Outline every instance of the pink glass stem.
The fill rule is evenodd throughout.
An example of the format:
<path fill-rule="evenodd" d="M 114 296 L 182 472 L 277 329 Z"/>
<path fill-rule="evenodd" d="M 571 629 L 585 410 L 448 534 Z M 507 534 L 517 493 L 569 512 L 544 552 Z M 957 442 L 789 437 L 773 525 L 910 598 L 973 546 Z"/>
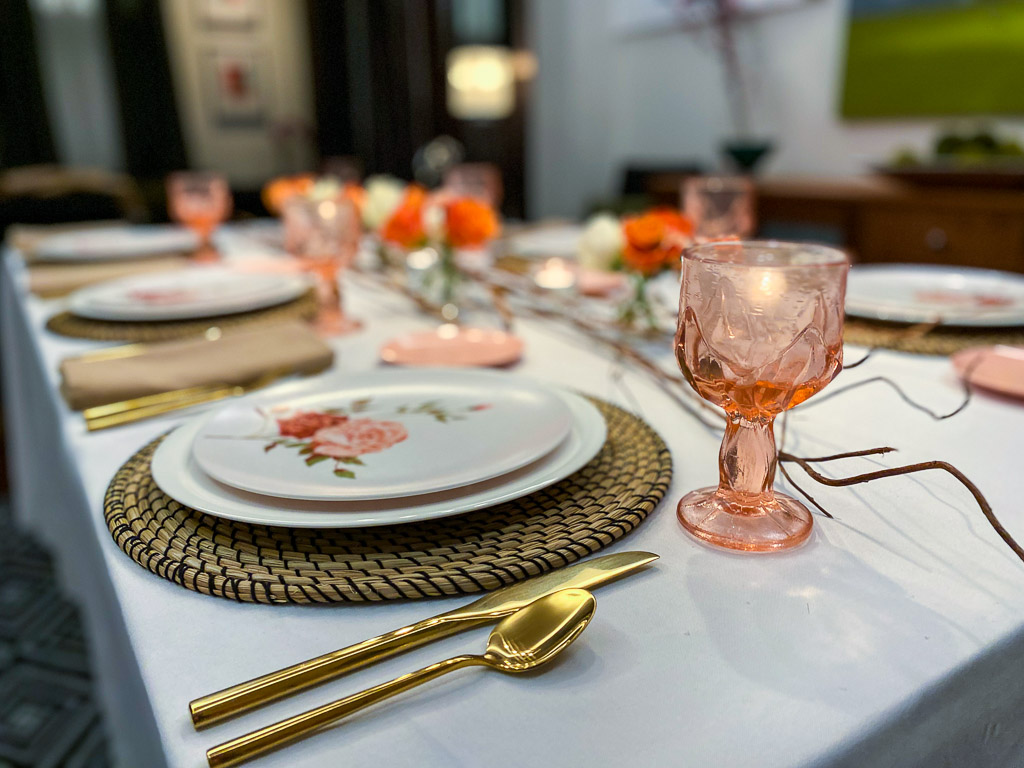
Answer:
<path fill-rule="evenodd" d="M 777 453 L 773 431 L 774 419 L 764 418 L 749 420 L 733 413 L 729 418 L 720 451 L 719 471 L 720 477 L 719 491 L 740 508 L 764 503 L 774 497 L 773 487 L 777 461 Z"/>

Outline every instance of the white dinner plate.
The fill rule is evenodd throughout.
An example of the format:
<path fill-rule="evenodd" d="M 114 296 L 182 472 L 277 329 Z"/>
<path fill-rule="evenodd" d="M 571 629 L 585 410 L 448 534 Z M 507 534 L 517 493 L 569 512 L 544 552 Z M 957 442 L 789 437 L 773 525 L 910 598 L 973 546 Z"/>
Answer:
<path fill-rule="evenodd" d="M 1024 325 L 1024 275 L 975 268 L 901 264 L 856 265 L 851 268 L 848 280 L 845 306 L 847 314 L 877 320 L 912 323 L 937 322 L 950 325 L 971 326 L 1001 326 Z"/>
<path fill-rule="evenodd" d="M 187 422 L 165 438 L 153 456 L 151 468 L 155 482 L 171 498 L 194 509 L 224 518 L 253 524 L 333 528 L 358 527 L 415 522 L 460 514 L 519 498 L 556 483 L 582 468 L 598 453 L 606 440 L 606 424 L 599 411 L 586 399 L 568 392 L 557 391 L 571 413 L 572 425 L 569 434 L 553 451 L 524 467 L 496 478 L 453 490 L 396 499 L 364 501 L 310 501 L 274 498 L 245 492 L 217 482 L 205 474 L 192 457 L 191 446 L 203 423 L 202 416 Z"/>
<path fill-rule="evenodd" d="M 569 410 L 553 388 L 513 374 L 451 369 L 417 370 L 392 369 L 339 378 L 317 379 L 286 395 L 277 392 L 263 393 L 230 403 L 207 416 L 193 443 L 193 455 L 201 468 L 214 479 L 241 490 L 277 497 L 324 501 L 390 498 L 435 492 L 479 482 L 518 469 L 551 451 L 569 433 L 572 419 Z"/>
<path fill-rule="evenodd" d="M 72 294 L 69 300 L 69 308 L 72 313 L 87 318 L 117 321 L 159 321 L 219 316 L 265 308 L 297 299 L 311 287 L 308 278 L 302 275 L 276 274 L 242 271 L 219 267 L 193 267 L 179 271 L 138 275 L 106 282 L 81 289 Z"/>
<path fill-rule="evenodd" d="M 95 228 L 89 228 L 52 235 L 39 242 L 33 249 L 34 259 L 42 261 L 71 261 L 80 262 L 124 259 L 175 252 L 188 252 L 196 250 L 199 244 L 196 234 L 182 227 L 167 225 L 132 225 Z"/>

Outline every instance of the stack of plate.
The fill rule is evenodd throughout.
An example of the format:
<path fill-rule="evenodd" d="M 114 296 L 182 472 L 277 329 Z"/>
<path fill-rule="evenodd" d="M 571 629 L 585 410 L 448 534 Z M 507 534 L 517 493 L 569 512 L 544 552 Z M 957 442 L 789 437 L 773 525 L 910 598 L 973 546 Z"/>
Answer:
<path fill-rule="evenodd" d="M 169 273 L 144 274 L 106 282 L 80 289 L 69 298 L 69 310 L 80 317 L 106 321 L 152 322 L 213 317 L 263 309 L 296 300 L 310 289 L 310 281 L 303 275 L 247 272 L 221 267 L 195 267 Z"/>
<path fill-rule="evenodd" d="M 437 369 L 428 371 L 393 370 L 295 383 L 243 398 L 184 424 L 164 440 L 152 459 L 154 481 L 170 497 L 199 511 L 248 523 L 302 527 L 358 527 L 412 522 L 455 515 L 518 498 L 564 479 L 590 461 L 605 443 L 606 425 L 597 408 L 578 395 L 508 373 Z"/>
<path fill-rule="evenodd" d="M 182 227 L 166 225 L 120 225 L 106 227 L 79 229 L 47 236 L 32 247 L 34 261 L 81 263 L 122 260 L 173 253 L 187 253 L 195 250 L 199 245 L 197 235 Z"/>
<path fill-rule="evenodd" d="M 912 264 L 881 264 L 877 265 L 854 265 L 849 275 L 845 308 L 848 315 L 873 320 L 904 323 L 930 323 L 966 327 L 1001 327 L 1024 326 L 1024 275 L 985 269 Z"/>

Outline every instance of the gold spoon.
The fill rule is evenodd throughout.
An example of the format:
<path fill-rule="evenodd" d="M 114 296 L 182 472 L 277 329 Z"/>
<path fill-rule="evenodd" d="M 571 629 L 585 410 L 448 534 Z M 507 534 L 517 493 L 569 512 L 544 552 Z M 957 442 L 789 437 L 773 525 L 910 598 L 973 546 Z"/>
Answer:
<path fill-rule="evenodd" d="M 589 592 L 579 589 L 565 589 L 540 598 L 501 621 L 491 632 L 485 653 L 481 655 L 460 655 L 432 665 L 221 744 L 206 752 L 210 768 L 229 768 L 293 742 L 335 723 L 346 716 L 389 697 L 463 667 L 479 665 L 508 673 L 520 673 L 539 667 L 552 659 L 573 642 L 588 625 L 596 609 L 596 600 Z"/>

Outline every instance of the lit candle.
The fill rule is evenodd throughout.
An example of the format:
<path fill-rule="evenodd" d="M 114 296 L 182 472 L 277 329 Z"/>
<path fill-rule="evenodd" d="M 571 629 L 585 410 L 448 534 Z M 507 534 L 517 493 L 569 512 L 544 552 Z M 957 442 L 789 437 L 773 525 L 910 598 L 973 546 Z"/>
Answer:
<path fill-rule="evenodd" d="M 562 259 L 552 258 L 546 261 L 544 265 L 534 276 L 534 281 L 538 286 L 547 290 L 564 292 L 568 292 L 575 286 L 576 278 L 574 271 L 570 269 Z"/>
<path fill-rule="evenodd" d="M 753 306 L 770 307 L 777 303 L 787 287 L 787 281 L 785 275 L 779 270 L 771 270 L 767 269 L 753 272 L 751 276 L 752 282 L 750 293 L 750 298 Z"/>

